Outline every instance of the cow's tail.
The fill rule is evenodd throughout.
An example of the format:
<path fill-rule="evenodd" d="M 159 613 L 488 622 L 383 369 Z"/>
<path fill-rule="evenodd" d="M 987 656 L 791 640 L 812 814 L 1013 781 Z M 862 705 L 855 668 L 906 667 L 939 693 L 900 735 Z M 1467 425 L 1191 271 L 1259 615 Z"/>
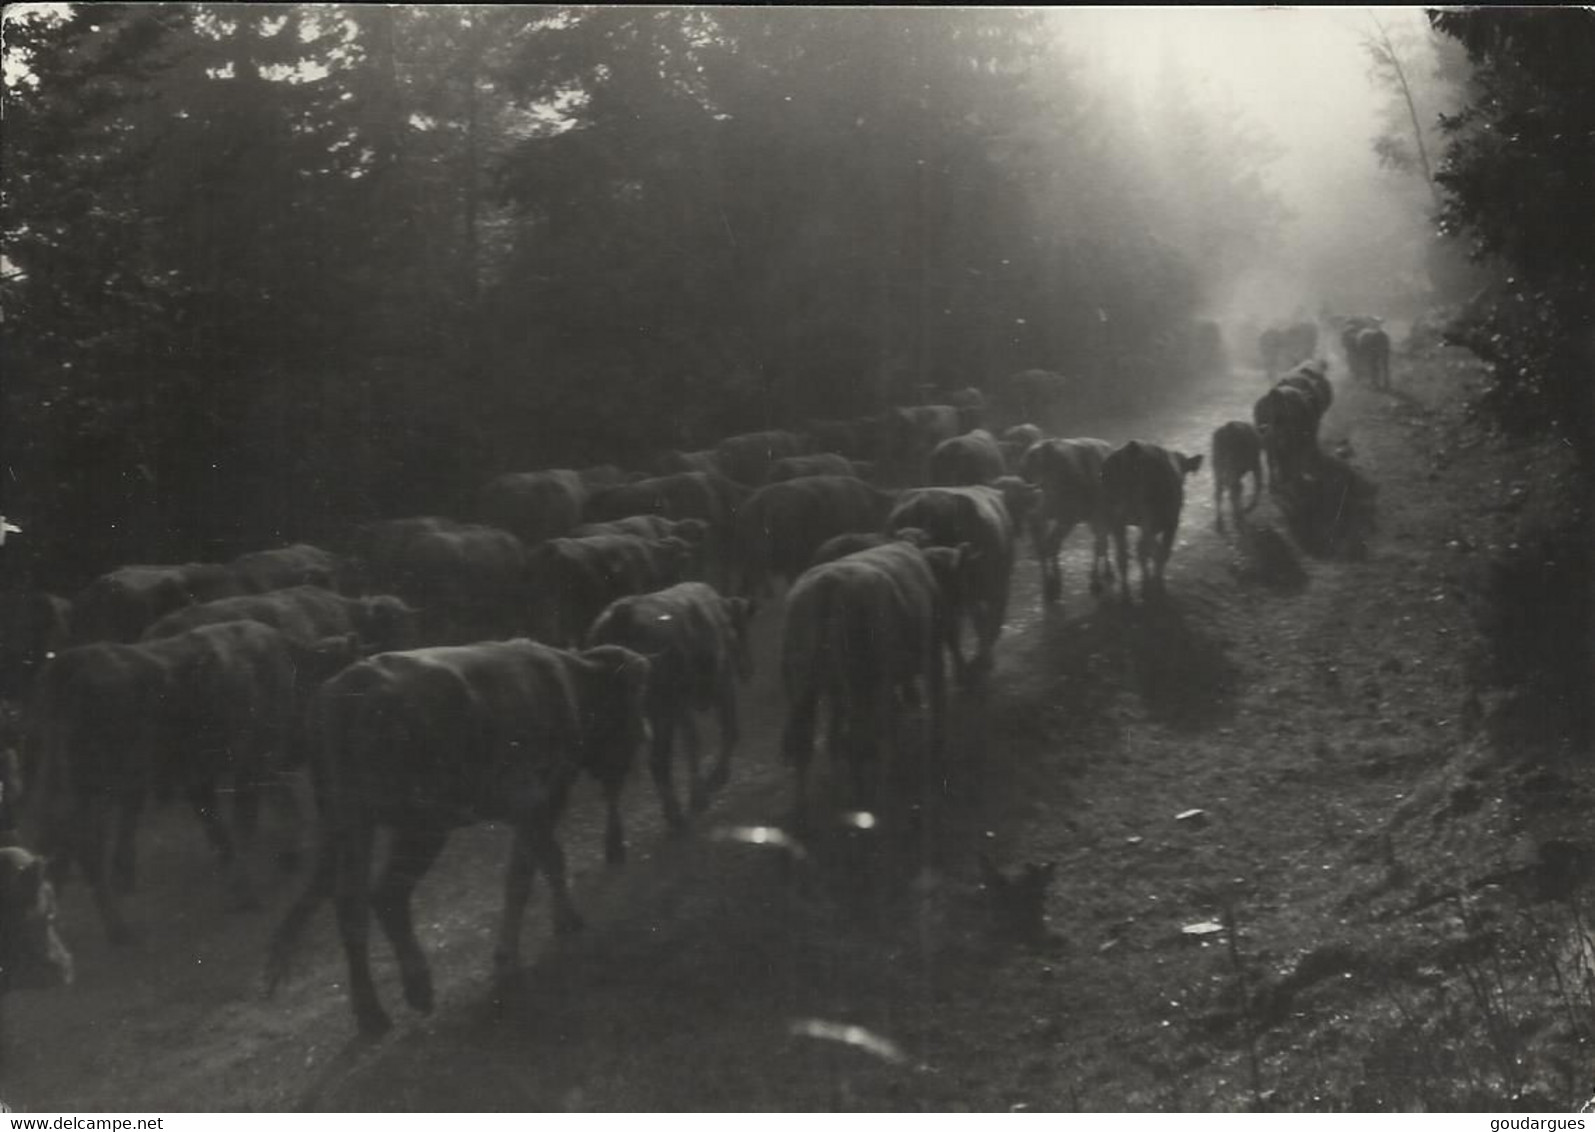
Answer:
<path fill-rule="evenodd" d="M 368 663 L 357 663 L 322 685 L 309 705 L 310 775 L 319 817 L 318 845 L 309 880 L 274 932 L 267 952 L 266 989 L 268 996 L 287 975 L 298 944 L 311 917 L 335 891 L 344 856 L 343 840 L 368 821 L 357 770 L 366 762 L 363 749 L 384 745 L 395 732 L 393 714 L 381 672 Z"/>
<path fill-rule="evenodd" d="M 837 669 L 843 658 L 837 650 L 841 578 L 826 570 L 811 581 L 796 604 L 789 603 L 783 643 L 782 664 L 783 681 L 794 716 L 807 713 L 807 723 L 799 734 L 790 719 L 782 753 L 787 763 L 806 765 L 812 754 L 813 733 L 818 714 L 818 705 L 825 703 L 833 713 L 841 709 L 840 695 L 846 686 Z"/>

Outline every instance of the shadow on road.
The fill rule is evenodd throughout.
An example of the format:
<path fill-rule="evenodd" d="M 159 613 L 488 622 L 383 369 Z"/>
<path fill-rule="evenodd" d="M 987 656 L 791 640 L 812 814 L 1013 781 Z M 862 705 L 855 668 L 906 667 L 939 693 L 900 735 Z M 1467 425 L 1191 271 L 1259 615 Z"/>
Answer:
<path fill-rule="evenodd" d="M 1200 617 L 1187 610 L 1187 600 L 1180 592 L 1154 592 L 1151 598 L 1120 609 L 1123 622 L 1122 646 L 1137 689 L 1151 717 L 1179 730 L 1203 730 L 1220 725 L 1234 717 L 1237 670 L 1217 640 L 1202 626 Z"/>
<path fill-rule="evenodd" d="M 1303 478 L 1279 487 L 1276 499 L 1292 537 L 1305 553 L 1320 558 L 1360 560 L 1366 557 L 1369 541 L 1376 527 L 1377 486 L 1341 459 L 1325 453 L 1320 458 L 1311 478 Z"/>

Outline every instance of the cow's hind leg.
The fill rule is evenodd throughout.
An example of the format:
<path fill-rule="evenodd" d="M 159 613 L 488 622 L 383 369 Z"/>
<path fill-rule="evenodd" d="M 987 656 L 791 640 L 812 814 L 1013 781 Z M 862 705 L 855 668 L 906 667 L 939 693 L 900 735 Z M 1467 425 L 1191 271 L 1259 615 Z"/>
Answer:
<path fill-rule="evenodd" d="M 97 793 L 86 798 L 75 816 L 78 827 L 72 836 L 78 862 L 95 902 L 109 941 L 114 944 L 125 944 L 135 940 L 135 934 L 121 912 L 120 903 L 107 875 L 114 866 L 109 859 L 111 847 L 120 838 L 111 836 L 111 826 L 119 817 L 125 829 L 131 829 L 133 824 L 124 801 L 112 795 Z"/>
<path fill-rule="evenodd" d="M 653 715 L 653 739 L 650 755 L 650 769 L 665 820 L 672 830 L 679 831 L 685 827 L 685 820 L 673 785 L 673 739 L 677 721 L 677 712 L 674 705 L 666 705 Z"/>
<path fill-rule="evenodd" d="M 435 862 L 446 842 L 447 832 L 442 827 L 420 826 L 395 831 L 387 863 L 371 897 L 371 906 L 397 957 L 406 1001 L 419 1012 L 430 1012 L 435 1002 L 429 969 L 414 932 L 411 913 L 411 898 L 416 885 Z"/>
<path fill-rule="evenodd" d="M 289 908 L 273 934 L 268 953 L 266 972 L 266 988 L 269 995 L 286 975 L 292 952 L 312 914 L 333 892 L 337 874 L 338 846 L 335 838 L 324 835 L 315 860 L 313 870 L 305 889 Z"/>
<path fill-rule="evenodd" d="M 1040 567 L 1044 600 L 1048 602 L 1060 601 L 1061 596 L 1061 569 L 1058 557 L 1063 537 L 1060 524 L 1052 520 L 1036 521 L 1032 526 L 1032 539 Z"/>
<path fill-rule="evenodd" d="M 1112 577 L 1109 559 L 1109 543 L 1110 531 L 1107 524 L 1091 523 L 1093 540 L 1093 554 L 1090 581 L 1090 590 L 1093 596 L 1100 596 L 1104 589 L 1112 584 Z"/>
<path fill-rule="evenodd" d="M 553 907 L 554 927 L 557 934 L 568 935 L 581 930 L 585 924 L 570 898 L 567 884 L 565 855 L 555 836 L 553 821 L 544 816 L 523 826 L 520 835 L 526 845 L 530 863 L 535 863 L 543 875 L 549 887 Z M 511 910 L 506 907 L 506 918 Z"/>
<path fill-rule="evenodd" d="M 369 939 L 370 912 L 369 885 L 375 830 L 368 821 L 362 820 L 340 830 L 336 884 L 337 920 L 347 962 L 351 1003 L 361 1033 L 369 1037 L 379 1036 L 391 1026 L 391 1020 L 380 1004 L 370 970 Z"/>
<path fill-rule="evenodd" d="M 814 735 L 818 710 L 818 695 L 811 691 L 806 691 L 792 698 L 783 734 L 782 750 L 784 759 L 793 767 L 795 778 L 796 809 L 800 814 L 805 805 L 808 773 L 813 753 Z M 833 727 L 833 747 L 835 734 Z"/>
<path fill-rule="evenodd" d="M 731 759 L 740 739 L 740 722 L 733 674 L 728 670 L 721 678 L 721 687 L 718 699 L 718 720 L 720 731 L 720 745 L 717 761 L 707 777 L 700 782 L 694 769 L 694 792 L 691 807 L 695 813 L 706 809 L 712 796 L 728 784 Z"/>
<path fill-rule="evenodd" d="M 1130 586 L 1127 524 L 1119 523 L 1113 529 L 1113 537 L 1121 597 L 1124 602 L 1128 603 L 1132 600 Z"/>

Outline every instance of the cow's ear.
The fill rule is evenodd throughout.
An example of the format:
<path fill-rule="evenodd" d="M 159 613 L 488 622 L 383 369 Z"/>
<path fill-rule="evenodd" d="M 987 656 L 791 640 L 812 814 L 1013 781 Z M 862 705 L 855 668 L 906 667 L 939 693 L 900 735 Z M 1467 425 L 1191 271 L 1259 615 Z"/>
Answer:
<path fill-rule="evenodd" d="M 1182 458 L 1182 471 L 1186 474 L 1190 474 L 1199 470 L 1203 462 L 1204 457 L 1201 453 L 1196 455 Z"/>

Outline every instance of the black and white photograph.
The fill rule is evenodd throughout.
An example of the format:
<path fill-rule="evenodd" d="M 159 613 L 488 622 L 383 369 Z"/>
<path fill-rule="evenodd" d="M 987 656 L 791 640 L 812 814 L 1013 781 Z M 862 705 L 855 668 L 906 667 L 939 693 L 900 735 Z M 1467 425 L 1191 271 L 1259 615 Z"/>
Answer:
<path fill-rule="evenodd" d="M 0 170 L 0 1108 L 13 1114 L 346 1113 L 1462 1113 L 1577 1117 L 1595 1111 L 1595 17 L 1589 7 L 1106 7 L 161 3 L 6 4 Z"/>

